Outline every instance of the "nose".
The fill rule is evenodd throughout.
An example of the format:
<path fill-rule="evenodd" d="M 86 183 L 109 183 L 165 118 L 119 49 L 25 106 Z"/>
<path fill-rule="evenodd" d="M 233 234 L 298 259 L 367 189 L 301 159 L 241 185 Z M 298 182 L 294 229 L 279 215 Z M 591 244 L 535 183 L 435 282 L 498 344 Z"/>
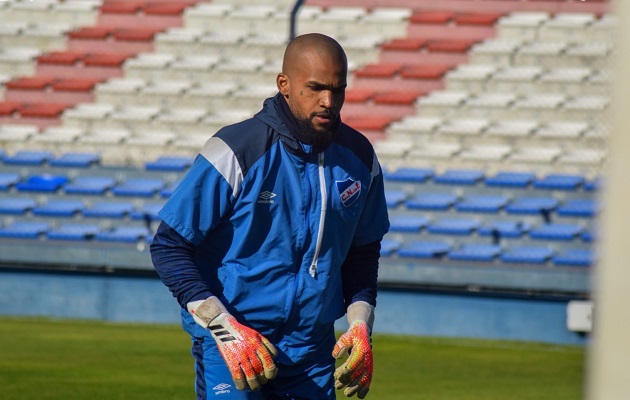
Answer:
<path fill-rule="evenodd" d="M 322 90 L 320 96 L 320 106 L 324 108 L 328 109 L 332 108 L 333 104 L 333 95 L 332 91 L 328 90 Z"/>

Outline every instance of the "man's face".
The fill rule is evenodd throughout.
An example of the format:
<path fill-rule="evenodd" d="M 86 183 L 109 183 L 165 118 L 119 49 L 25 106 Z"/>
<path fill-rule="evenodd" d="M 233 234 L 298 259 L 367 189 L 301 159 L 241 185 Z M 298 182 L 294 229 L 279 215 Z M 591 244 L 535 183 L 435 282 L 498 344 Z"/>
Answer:
<path fill-rule="evenodd" d="M 316 143 L 320 139 L 329 138 L 333 135 L 332 129 L 336 124 L 345 99 L 346 79 L 347 71 L 345 63 L 336 62 L 332 59 L 314 52 L 305 52 L 294 70 L 288 75 L 282 74 L 278 75 L 278 86 L 280 91 L 285 98 L 303 134 L 313 138 Z"/>

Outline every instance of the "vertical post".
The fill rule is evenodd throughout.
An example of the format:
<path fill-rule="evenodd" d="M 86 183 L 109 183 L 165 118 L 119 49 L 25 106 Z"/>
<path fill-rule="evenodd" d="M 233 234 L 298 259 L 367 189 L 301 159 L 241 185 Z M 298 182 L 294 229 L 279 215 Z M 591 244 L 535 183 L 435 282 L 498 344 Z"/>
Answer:
<path fill-rule="evenodd" d="M 630 148 L 630 115 L 628 108 L 630 101 L 630 74 L 627 67 L 630 54 L 630 1 L 625 0 L 617 0 L 610 3 L 618 20 L 614 37 L 615 53 L 613 57 L 614 84 L 611 90 L 612 96 L 610 120 L 612 124 L 612 130 L 608 144 L 608 163 L 604 172 L 602 200 L 602 214 L 600 218 L 601 240 L 599 249 L 600 261 L 594 271 L 594 289 L 595 319 L 592 342 L 588 350 L 586 392 L 589 400 L 613 399 L 623 399 L 630 398 L 630 370 L 627 365 L 630 358 L 630 342 L 628 338 L 630 327 L 630 160 L 627 153 Z"/>
<path fill-rule="evenodd" d="M 296 1 L 291 11 L 290 18 L 290 25 L 289 40 L 292 40 L 296 35 L 296 26 L 297 14 L 299 10 L 299 9 L 302 5 L 304 0 L 296 0 Z"/>

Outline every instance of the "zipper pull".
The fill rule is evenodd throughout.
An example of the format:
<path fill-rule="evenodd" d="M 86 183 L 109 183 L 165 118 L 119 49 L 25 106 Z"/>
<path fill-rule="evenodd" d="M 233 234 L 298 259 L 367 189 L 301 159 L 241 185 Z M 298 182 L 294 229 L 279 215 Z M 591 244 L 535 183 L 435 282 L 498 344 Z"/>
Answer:
<path fill-rule="evenodd" d="M 314 278 L 316 278 L 317 272 L 317 267 L 315 263 L 314 263 L 310 266 L 309 271 L 310 275 Z"/>

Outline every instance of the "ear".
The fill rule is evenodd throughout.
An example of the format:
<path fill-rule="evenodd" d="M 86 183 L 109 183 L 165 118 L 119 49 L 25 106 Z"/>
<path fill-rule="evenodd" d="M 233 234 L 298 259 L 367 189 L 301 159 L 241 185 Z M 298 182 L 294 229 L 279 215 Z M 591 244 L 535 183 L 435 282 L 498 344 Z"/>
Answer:
<path fill-rule="evenodd" d="M 279 92 L 286 98 L 288 97 L 289 93 L 289 87 L 290 85 L 288 76 L 285 74 L 281 73 L 277 75 L 276 81 Z"/>

